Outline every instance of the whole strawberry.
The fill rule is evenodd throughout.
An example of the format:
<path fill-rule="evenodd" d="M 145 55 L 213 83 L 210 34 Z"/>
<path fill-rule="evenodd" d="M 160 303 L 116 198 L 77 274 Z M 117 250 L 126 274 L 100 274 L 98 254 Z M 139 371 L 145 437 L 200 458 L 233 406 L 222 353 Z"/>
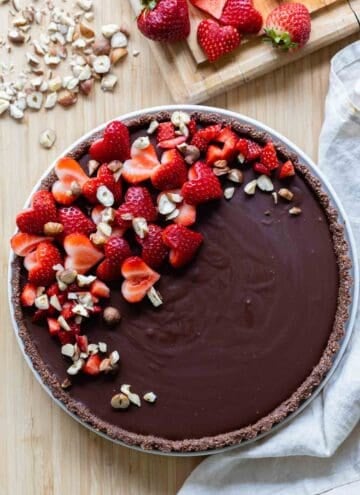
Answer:
<path fill-rule="evenodd" d="M 186 39 L 190 32 L 190 24 L 188 6 L 186 0 L 142 0 L 143 9 L 137 19 L 137 26 L 144 36 L 155 41 L 174 42 Z"/>
<path fill-rule="evenodd" d="M 267 18 L 265 24 L 265 40 L 271 42 L 274 47 L 278 47 L 285 50 L 301 48 L 306 44 L 309 39 L 311 30 L 311 18 L 308 10 L 303 4 L 297 3 L 284 3 L 272 11 Z"/>
<path fill-rule="evenodd" d="M 232 26 L 221 26 L 215 21 L 211 19 L 205 19 L 200 22 L 197 33 L 197 39 L 199 44 L 210 62 L 214 62 L 224 55 L 233 51 L 240 45 L 241 39 L 240 35 L 236 28 Z"/>
<path fill-rule="evenodd" d="M 241 34 L 255 34 L 259 32 L 263 23 L 262 17 L 259 11 L 254 8 L 251 0 L 228 0 L 220 18 L 220 22 L 225 25 L 230 25 L 238 29 Z"/>

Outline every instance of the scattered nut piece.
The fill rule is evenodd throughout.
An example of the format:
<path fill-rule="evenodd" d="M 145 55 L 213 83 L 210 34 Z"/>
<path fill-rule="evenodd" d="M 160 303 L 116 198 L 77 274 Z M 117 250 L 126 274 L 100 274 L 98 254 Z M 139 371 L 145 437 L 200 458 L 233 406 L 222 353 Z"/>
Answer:
<path fill-rule="evenodd" d="M 228 164 L 227 160 L 218 160 L 214 163 L 214 167 L 216 168 L 223 169 L 228 168 Z"/>
<path fill-rule="evenodd" d="M 110 56 L 110 60 L 113 65 L 115 65 L 128 54 L 128 50 L 125 48 L 115 48 L 111 50 Z"/>
<path fill-rule="evenodd" d="M 165 219 L 166 220 L 168 221 L 173 220 L 179 216 L 180 215 L 180 211 L 177 207 L 174 211 L 166 216 Z"/>
<path fill-rule="evenodd" d="M 108 24 L 103 26 L 102 25 L 101 31 L 104 37 L 110 39 L 108 38 L 112 38 L 114 34 L 120 31 L 120 27 L 116 24 Z"/>
<path fill-rule="evenodd" d="M 67 373 L 70 375 L 77 375 L 79 372 L 83 367 L 85 363 L 84 359 L 81 358 L 76 361 L 67 369 Z"/>
<path fill-rule="evenodd" d="M 80 32 L 83 37 L 86 38 L 93 38 L 95 35 L 95 33 L 91 25 L 84 21 L 82 21 L 79 25 Z"/>
<path fill-rule="evenodd" d="M 146 402 L 153 403 L 157 400 L 157 397 L 155 393 L 153 392 L 148 392 L 143 395 L 143 398 Z"/>
<path fill-rule="evenodd" d="M 103 342 L 99 342 L 98 347 L 99 345 L 99 351 L 102 353 L 106 353 L 107 351 L 107 344 Z"/>
<path fill-rule="evenodd" d="M 9 41 L 15 44 L 20 44 L 24 43 L 25 39 L 25 36 L 23 32 L 22 32 L 18 29 L 10 29 L 8 33 L 8 37 Z"/>
<path fill-rule="evenodd" d="M 62 224 L 61 223 L 53 222 L 47 222 L 44 226 L 44 234 L 49 236 L 56 235 L 63 232 L 64 228 Z"/>
<path fill-rule="evenodd" d="M 301 214 L 302 212 L 301 208 L 297 207 L 291 207 L 293 208 L 289 209 L 289 214 L 295 216 L 297 216 Z"/>
<path fill-rule="evenodd" d="M 171 120 L 171 121 L 175 127 L 180 127 L 180 125 L 185 124 L 183 125 L 188 125 L 190 121 L 191 120 L 190 115 L 185 112 L 181 111 L 175 111 L 172 113 Z"/>
<path fill-rule="evenodd" d="M 147 293 L 147 295 L 150 301 L 153 305 L 154 307 L 158 307 L 163 304 L 163 300 L 162 297 L 158 291 L 153 287 L 151 287 L 151 288 Z"/>
<path fill-rule="evenodd" d="M 114 221 L 115 217 L 115 211 L 113 208 L 109 207 L 104 209 L 101 214 L 101 221 L 105 223 L 111 223 Z"/>
<path fill-rule="evenodd" d="M 66 379 L 65 378 L 61 384 L 61 388 L 65 390 L 71 387 L 72 386 L 72 382 L 67 378 Z"/>
<path fill-rule="evenodd" d="M 119 362 L 120 358 L 119 352 L 115 350 L 110 353 L 109 358 L 112 366 L 116 365 Z"/>
<path fill-rule="evenodd" d="M 101 89 L 105 92 L 109 91 L 113 91 L 116 84 L 117 84 L 118 80 L 117 76 L 113 74 L 108 74 L 102 78 L 101 83 Z"/>
<path fill-rule="evenodd" d="M 272 195 L 274 202 L 275 205 L 279 204 L 278 203 L 278 194 L 277 192 L 273 192 Z"/>
<path fill-rule="evenodd" d="M 54 130 L 52 129 L 45 129 L 40 135 L 39 141 L 41 146 L 46 149 L 50 149 L 54 144 L 56 140 L 56 134 Z"/>
<path fill-rule="evenodd" d="M 230 187 L 226 187 L 224 190 L 224 198 L 228 200 L 230 200 L 234 195 L 235 191 L 235 187 L 231 186 Z"/>
<path fill-rule="evenodd" d="M 60 312 L 61 312 L 62 308 L 62 307 L 59 300 L 57 295 L 55 294 L 51 296 L 49 301 L 51 306 Z"/>
<path fill-rule="evenodd" d="M 109 56 L 105 55 L 96 56 L 93 62 L 93 67 L 94 71 L 98 74 L 105 74 L 109 72 L 111 66 L 111 62 Z"/>
<path fill-rule="evenodd" d="M 81 304 L 76 304 L 72 309 L 72 313 L 76 315 L 79 315 L 83 317 L 88 318 L 89 317 L 89 313 L 87 309 Z"/>
<path fill-rule="evenodd" d="M 285 188 L 281 188 L 278 192 L 278 195 L 283 198 L 289 201 L 293 201 L 292 200 L 294 196 L 294 195 L 289 189 Z"/>
<path fill-rule="evenodd" d="M 103 206 L 107 207 L 111 207 L 114 203 L 114 195 L 106 186 L 102 185 L 98 187 L 97 191 L 96 196 L 98 200 Z"/>
<path fill-rule="evenodd" d="M 238 169 L 232 169 L 228 172 L 227 177 L 230 181 L 240 184 L 243 182 L 243 172 Z"/>
<path fill-rule="evenodd" d="M 58 101 L 59 104 L 64 107 L 68 107 L 74 105 L 77 101 L 77 95 L 74 93 L 68 90 L 64 90 L 59 94 Z"/>
<path fill-rule="evenodd" d="M 103 314 L 103 318 L 105 322 L 108 326 L 113 327 L 117 325 L 121 320 L 121 314 L 120 312 L 117 308 L 109 306 L 104 309 Z"/>
<path fill-rule="evenodd" d="M 35 307 L 41 310 L 48 310 L 49 308 L 49 300 L 47 295 L 45 294 L 43 294 L 41 295 L 35 299 Z"/>
<path fill-rule="evenodd" d="M 140 239 L 144 239 L 148 233 L 149 232 L 147 222 L 145 218 L 141 217 L 136 217 L 132 219 L 132 225 L 135 232 L 140 238 Z"/>
<path fill-rule="evenodd" d="M 269 192 L 273 191 L 274 187 L 272 182 L 270 178 L 268 176 L 264 175 L 260 175 L 257 179 L 256 181 L 258 186 L 260 190 L 265 192 Z"/>
<path fill-rule="evenodd" d="M 138 138 L 133 142 L 133 146 L 138 149 L 141 150 L 145 149 L 150 145 L 150 141 L 148 137 L 147 136 L 143 136 Z"/>
<path fill-rule="evenodd" d="M 88 80 L 81 82 L 79 88 L 80 86 L 80 91 L 86 96 L 88 96 L 92 90 L 94 85 L 94 80 L 92 79 L 88 79 Z"/>
<path fill-rule="evenodd" d="M 19 108 L 16 104 L 11 104 L 10 107 L 10 116 L 17 120 L 21 120 L 24 116 L 24 111 Z"/>
<path fill-rule="evenodd" d="M 93 7 L 93 0 L 77 0 L 77 4 L 82 10 L 86 11 L 86 12 L 91 10 Z"/>
<path fill-rule="evenodd" d="M 90 275 L 86 276 L 81 274 L 78 274 L 76 278 L 77 278 L 77 283 L 79 287 L 84 287 L 89 285 L 95 281 L 96 280 L 96 276 Z"/>
<path fill-rule="evenodd" d="M 256 179 L 255 179 L 246 184 L 246 185 L 244 188 L 244 192 L 248 195 L 254 195 L 256 191 L 257 181 Z"/>
<path fill-rule="evenodd" d="M 88 168 L 88 172 L 89 176 L 93 175 L 98 168 L 99 168 L 100 164 L 98 161 L 92 159 L 90 160 L 89 161 L 87 166 Z"/>
<path fill-rule="evenodd" d="M 92 45 L 92 48 L 94 55 L 98 56 L 105 55 L 109 55 L 111 50 L 111 47 L 110 42 L 108 39 L 101 37 L 102 38 L 97 38 Z"/>
<path fill-rule="evenodd" d="M 9 101 L 1 99 L 0 100 L 0 115 L 7 111 L 10 106 L 10 105 Z"/>
<path fill-rule="evenodd" d="M 130 391 L 131 385 L 127 384 L 123 384 L 120 389 L 122 393 L 126 395 L 129 398 L 130 402 L 134 404 L 138 407 L 142 406 L 141 405 L 141 403 L 139 395 Z"/>
<path fill-rule="evenodd" d="M 159 122 L 155 120 L 152 120 L 147 130 L 147 133 L 151 135 L 152 134 L 156 131 L 159 126 Z"/>
<path fill-rule="evenodd" d="M 167 193 L 162 193 L 159 195 L 158 204 L 158 210 L 161 215 L 167 215 L 173 212 L 176 208 L 176 204 L 172 201 L 170 199 Z"/>
<path fill-rule="evenodd" d="M 71 329 L 70 327 L 63 316 L 59 316 L 57 320 L 61 327 L 62 328 L 66 331 L 71 331 Z"/>
<path fill-rule="evenodd" d="M 58 276 L 59 280 L 68 285 L 72 284 L 76 280 L 77 276 L 77 272 L 74 270 L 70 269 L 66 269 L 62 271 L 61 271 Z"/>
<path fill-rule="evenodd" d="M 186 143 L 181 143 L 183 144 L 177 146 L 177 149 L 183 154 L 185 161 L 188 165 L 192 165 L 194 163 L 199 159 L 200 155 L 200 151 L 197 147 L 193 145 L 189 145 Z"/>
<path fill-rule="evenodd" d="M 128 396 L 122 393 L 121 393 L 114 395 L 111 400 L 111 406 L 115 409 L 126 409 L 129 407 L 130 403 Z"/>
<path fill-rule="evenodd" d="M 128 40 L 125 34 L 119 31 L 120 32 L 115 32 L 111 38 L 111 47 L 114 48 L 126 48 L 128 44 Z"/>
<path fill-rule="evenodd" d="M 58 97 L 56 92 L 50 92 L 46 97 L 45 103 L 44 106 L 45 109 L 50 109 L 54 108 L 57 102 L 57 99 Z"/>
<path fill-rule="evenodd" d="M 171 201 L 175 203 L 181 203 L 183 200 L 184 199 L 182 195 L 178 193 L 172 192 L 168 192 L 167 195 L 170 200 Z"/>
<path fill-rule="evenodd" d="M 74 356 L 75 352 L 75 348 L 73 344 L 69 343 L 64 345 L 61 348 L 61 354 L 67 357 L 71 358 Z"/>
<path fill-rule="evenodd" d="M 221 168 L 215 168 L 217 167 L 213 168 L 213 172 L 216 177 L 217 175 L 217 177 L 226 175 L 230 172 L 230 168 L 229 167 Z"/>

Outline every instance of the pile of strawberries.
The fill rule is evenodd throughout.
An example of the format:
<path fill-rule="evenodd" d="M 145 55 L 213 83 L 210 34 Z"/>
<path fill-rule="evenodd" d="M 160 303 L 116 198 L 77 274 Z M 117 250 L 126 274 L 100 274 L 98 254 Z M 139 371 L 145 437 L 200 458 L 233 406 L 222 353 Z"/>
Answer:
<path fill-rule="evenodd" d="M 116 120 L 106 127 L 103 137 L 91 145 L 88 168 L 95 175 L 90 177 L 74 159 L 67 157 L 60 159 L 55 166 L 57 178 L 50 191 L 40 190 L 33 195 L 30 207 L 19 213 L 16 218 L 18 231 L 11 240 L 12 249 L 21 258 L 28 277 L 20 298 L 23 307 L 34 308 L 33 317 L 34 322 L 47 322 L 50 334 L 57 337 L 62 345 L 73 344 L 84 349 L 83 323 L 92 316 L 103 312 L 102 304 L 110 295 L 109 282 L 121 282 L 121 291 L 126 302 L 136 303 L 148 296 L 155 307 L 163 304 L 162 297 L 154 287 L 160 278 L 161 267 L 167 262 L 176 270 L 192 261 L 203 242 L 203 235 L 192 228 L 196 221 L 196 210 L 198 205 L 223 198 L 224 192 L 217 170 L 229 170 L 228 165 L 251 166 L 256 173 L 268 176 L 277 172 L 279 178 L 286 178 L 296 174 L 292 162 L 280 163 L 272 141 L 262 146 L 251 140 L 237 135 L 231 128 L 217 124 L 201 127 L 186 113 L 176 110 L 169 121 L 159 123 L 155 120 L 150 123 L 149 129 L 131 143 L 128 127 Z M 87 357 L 83 369 L 87 374 L 94 374 L 101 369 L 101 361 L 97 353 Z M 154 139 L 150 140 L 149 134 L 154 134 Z"/>
<path fill-rule="evenodd" d="M 260 12 L 253 6 L 253 0 L 189 0 L 193 5 L 210 16 L 199 23 L 197 30 L 197 39 L 199 44 L 210 62 L 214 62 L 224 55 L 233 51 L 240 45 L 243 36 L 254 35 L 259 33 L 263 25 L 263 18 Z M 188 9 L 187 0 L 142 0 L 143 9 L 137 19 L 138 28 L 145 36 L 155 41 L 170 42 L 184 40 L 189 36 L 191 27 Z M 310 37 L 311 23 L 309 11 L 302 3 L 283 3 L 272 11 L 265 20 L 264 31 L 264 40 L 269 41 L 276 47 L 286 50 L 300 48 L 306 44 Z"/>

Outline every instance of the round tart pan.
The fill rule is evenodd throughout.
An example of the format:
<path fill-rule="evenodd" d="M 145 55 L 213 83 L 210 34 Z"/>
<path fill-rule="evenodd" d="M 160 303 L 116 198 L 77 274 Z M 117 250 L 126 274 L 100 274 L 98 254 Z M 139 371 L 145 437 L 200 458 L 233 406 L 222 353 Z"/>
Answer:
<path fill-rule="evenodd" d="M 16 302 L 15 291 L 12 283 L 13 269 L 16 257 L 13 253 L 10 254 L 8 286 L 10 310 L 13 326 L 20 348 L 26 361 L 32 370 L 36 378 L 53 400 L 65 411 L 84 426 L 103 437 L 121 445 L 130 447 L 140 451 L 166 455 L 191 456 L 217 453 L 251 443 L 277 430 L 296 416 L 310 403 L 323 388 L 334 372 L 342 357 L 349 342 L 354 325 L 359 294 L 359 283 L 358 262 L 355 243 L 348 219 L 340 202 L 328 181 L 308 156 L 283 136 L 259 122 L 237 113 L 212 107 L 188 105 L 171 105 L 173 106 L 150 108 L 124 115 L 118 118 L 123 121 L 138 119 L 143 116 L 163 112 L 172 112 L 176 110 L 182 110 L 189 113 L 194 112 L 216 115 L 227 120 L 236 121 L 245 126 L 250 126 L 261 133 L 266 133 L 277 145 L 284 146 L 288 152 L 296 154 L 299 162 L 305 165 L 310 171 L 312 175 L 320 181 L 322 190 L 329 196 L 331 205 L 338 213 L 338 223 L 344 226 L 344 237 L 348 245 L 348 256 L 352 262 L 352 266 L 347 274 L 348 280 L 352 279 L 352 287 L 350 291 L 349 317 L 346 322 L 344 336 L 340 342 L 339 350 L 332 357 L 332 364 L 323 372 L 320 383 L 311 387 L 307 395 L 295 409 L 292 413 L 288 411 L 280 421 L 272 421 L 266 431 L 258 432 L 254 438 L 243 439 L 237 443 L 233 442 L 228 446 L 221 448 L 202 449 L 197 447 L 195 451 L 178 450 L 169 452 L 163 451 L 167 449 L 142 448 L 134 444 L 129 444 L 114 438 L 96 429 L 69 410 L 63 402 L 54 396 L 50 387 L 41 377 L 33 365 L 32 361 L 26 352 L 24 343 L 19 333 L 19 328 L 16 320 L 14 302 Z M 89 140 L 94 134 L 103 131 L 105 124 L 93 130 L 71 145 L 61 156 L 67 155 L 75 148 L 80 147 L 82 142 Z M 55 161 L 43 175 L 35 186 L 26 203 L 25 208 L 29 205 L 31 196 L 39 188 L 42 181 L 47 177 L 54 167 Z"/>

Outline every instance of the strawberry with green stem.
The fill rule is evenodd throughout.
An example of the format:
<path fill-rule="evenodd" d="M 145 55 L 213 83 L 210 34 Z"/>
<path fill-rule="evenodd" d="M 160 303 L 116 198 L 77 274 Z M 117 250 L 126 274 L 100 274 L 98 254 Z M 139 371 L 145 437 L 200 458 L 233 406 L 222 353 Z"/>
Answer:
<path fill-rule="evenodd" d="M 170 42 L 174 42 L 186 39 L 190 32 L 190 23 L 188 7 L 186 0 L 141 0 L 143 9 L 137 19 L 137 26 L 144 36 L 155 41 Z"/>

